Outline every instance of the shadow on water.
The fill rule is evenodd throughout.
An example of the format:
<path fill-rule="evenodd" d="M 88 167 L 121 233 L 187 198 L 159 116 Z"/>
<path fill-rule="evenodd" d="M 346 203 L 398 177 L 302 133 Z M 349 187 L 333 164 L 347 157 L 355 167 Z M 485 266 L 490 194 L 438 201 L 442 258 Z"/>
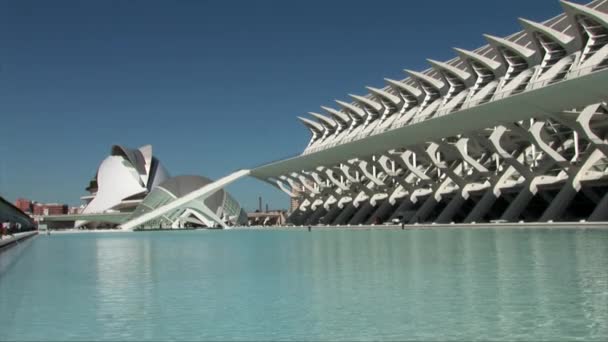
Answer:
<path fill-rule="evenodd" d="M 0 278 L 5 273 L 9 271 L 18 261 L 23 252 L 29 248 L 37 237 L 38 236 L 34 236 L 17 242 L 10 246 L 0 249 Z"/>

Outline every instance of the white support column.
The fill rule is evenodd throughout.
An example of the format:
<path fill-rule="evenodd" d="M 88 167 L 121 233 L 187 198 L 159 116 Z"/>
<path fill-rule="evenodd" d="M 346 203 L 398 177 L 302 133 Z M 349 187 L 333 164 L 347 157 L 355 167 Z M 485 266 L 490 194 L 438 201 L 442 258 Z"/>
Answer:
<path fill-rule="evenodd" d="M 602 152 L 598 149 L 595 149 L 586 159 L 581 166 L 576 168 L 576 172 L 571 172 L 570 176 L 558 194 L 543 213 L 538 221 L 545 222 L 550 220 L 557 221 L 565 211 L 581 188 L 581 179 L 590 168 L 604 156 Z"/>

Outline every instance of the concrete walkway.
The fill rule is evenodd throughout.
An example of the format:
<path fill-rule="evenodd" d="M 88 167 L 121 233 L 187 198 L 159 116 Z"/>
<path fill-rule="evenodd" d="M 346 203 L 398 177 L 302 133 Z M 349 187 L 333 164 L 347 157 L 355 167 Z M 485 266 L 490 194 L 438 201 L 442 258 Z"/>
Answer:
<path fill-rule="evenodd" d="M 12 236 L 3 236 L 0 240 L 0 250 L 10 247 L 10 245 L 14 244 L 19 241 L 23 240 L 38 234 L 38 231 L 29 231 L 27 232 L 17 233 Z"/>

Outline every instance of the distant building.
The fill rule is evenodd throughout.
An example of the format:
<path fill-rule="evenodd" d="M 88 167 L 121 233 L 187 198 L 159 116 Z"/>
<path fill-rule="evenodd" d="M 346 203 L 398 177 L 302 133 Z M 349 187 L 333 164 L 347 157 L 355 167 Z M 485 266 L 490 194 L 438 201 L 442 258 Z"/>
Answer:
<path fill-rule="evenodd" d="M 269 226 L 284 225 L 286 222 L 286 212 L 283 210 L 272 210 L 274 211 L 258 212 L 247 213 L 248 224 L 256 226 Z"/>
<path fill-rule="evenodd" d="M 15 202 L 15 206 L 25 213 L 30 214 L 32 213 L 33 209 L 33 204 L 31 200 L 26 199 L 22 198 L 18 198 Z"/>
<path fill-rule="evenodd" d="M 68 207 L 66 204 L 52 203 L 33 203 L 33 215 L 36 216 L 60 215 L 68 214 Z"/>
<path fill-rule="evenodd" d="M 189 195 L 193 191 L 212 183 L 211 179 L 201 176 L 184 175 L 172 177 L 161 163 L 153 154 L 152 145 L 147 145 L 134 149 L 118 145 L 113 145 L 109 154 L 101 163 L 94 177 L 88 184 L 86 190 L 90 193 L 80 198 L 84 201 L 82 208 L 69 208 L 70 217 L 45 217 L 43 222 L 63 222 L 64 227 L 69 220 L 74 228 L 115 228 L 124 223 Z M 247 217 L 245 212 L 237 201 L 224 190 L 220 189 L 211 195 L 187 200 L 162 216 L 143 225 L 137 225 L 138 229 L 214 227 L 225 227 L 235 225 L 243 225 L 247 223 Z M 69 213 L 66 205 L 65 210 L 57 215 Z"/>
<path fill-rule="evenodd" d="M 79 214 L 81 213 L 83 208 L 81 207 L 69 207 L 68 210 L 68 214 L 72 215 Z"/>

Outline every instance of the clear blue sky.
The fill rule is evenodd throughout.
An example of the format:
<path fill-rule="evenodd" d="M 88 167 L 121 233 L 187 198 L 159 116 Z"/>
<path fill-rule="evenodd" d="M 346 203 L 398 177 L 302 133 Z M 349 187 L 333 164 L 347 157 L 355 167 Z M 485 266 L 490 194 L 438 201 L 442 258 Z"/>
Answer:
<path fill-rule="evenodd" d="M 425 58 L 445 60 L 455 56 L 450 47 L 475 48 L 485 43 L 481 34 L 507 35 L 520 29 L 516 19 L 521 16 L 540 21 L 561 13 L 558 0 L 460 1 L 136 1 L 7 1 L 0 1 L 0 194 L 11 201 L 21 196 L 37 200 L 78 204 L 87 183 L 114 143 L 134 147 L 149 143 L 172 175 L 199 173 L 215 179 L 238 168 L 246 168 L 301 152 L 310 136 L 296 118 L 323 105 L 334 106 L 333 99 L 347 100 L 347 93 L 364 94 L 366 85 L 382 87 L 384 77 L 403 78 L 402 68 L 421 70 L 426 68 Z M 272 208 L 287 208 L 287 197 L 270 186 L 252 179 L 231 185 L 229 191 L 248 209 L 256 209 L 258 195 L 262 195 Z"/>

